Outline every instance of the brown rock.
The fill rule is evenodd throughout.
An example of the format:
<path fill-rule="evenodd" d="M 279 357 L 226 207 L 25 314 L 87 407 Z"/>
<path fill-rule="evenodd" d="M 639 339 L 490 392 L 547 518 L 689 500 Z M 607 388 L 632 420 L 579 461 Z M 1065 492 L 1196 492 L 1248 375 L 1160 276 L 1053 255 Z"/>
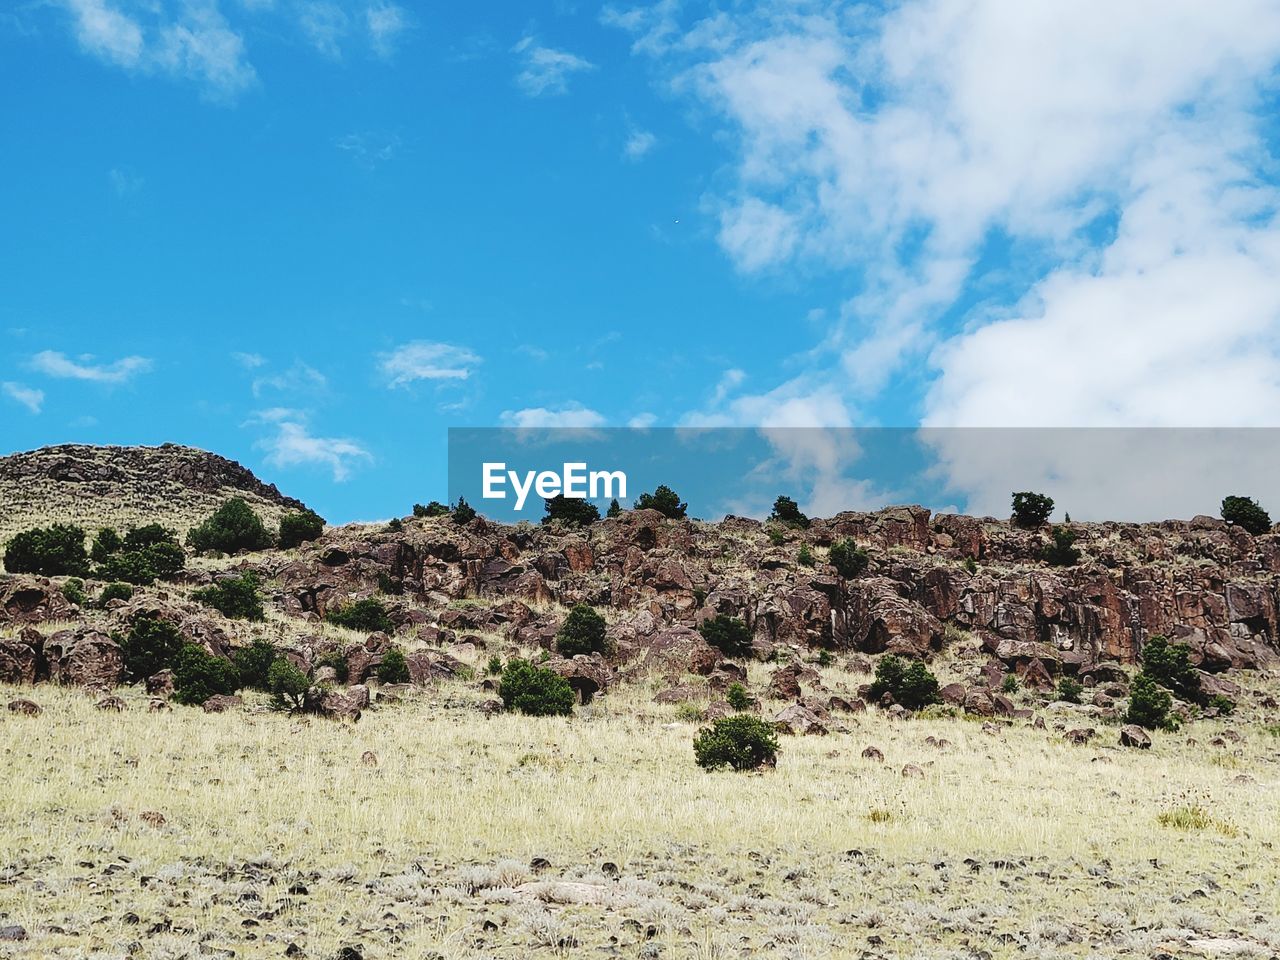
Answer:
<path fill-rule="evenodd" d="M 1076 728 L 1064 732 L 1064 738 L 1069 742 L 1078 745 L 1085 745 L 1096 735 L 1096 731 L 1092 728 Z"/>
<path fill-rule="evenodd" d="M 232 708 L 241 706 L 243 702 L 241 696 L 231 695 L 215 695 L 203 702 L 202 707 L 205 713 L 222 713 Z"/>
<path fill-rule="evenodd" d="M 361 757 L 361 764 L 367 767 L 377 767 L 379 764 L 377 754 L 372 751 L 365 751 Z"/>
<path fill-rule="evenodd" d="M 51 620 L 67 619 L 72 612 L 72 606 L 63 596 L 59 587 L 47 578 L 20 575 L 13 577 L 0 577 L 0 623 L 33 623 Z"/>
<path fill-rule="evenodd" d="M 16 699 L 8 703 L 8 710 L 12 713 L 29 716 L 38 716 L 43 712 L 38 704 L 28 699 Z"/>
<path fill-rule="evenodd" d="M 924 779 L 924 772 L 922 768 L 914 764 L 905 764 L 901 771 L 901 776 L 907 778 Z"/>
<path fill-rule="evenodd" d="M 885 759 L 883 752 L 878 748 L 874 746 L 868 746 L 861 752 L 861 757 L 870 761 L 883 763 Z"/>
<path fill-rule="evenodd" d="M 828 728 L 814 711 L 800 704 L 793 704 L 777 714 L 773 721 L 776 728 L 781 732 L 794 735 L 825 735 L 829 732 Z"/>
<path fill-rule="evenodd" d="M 43 646 L 43 656 L 50 680 L 64 684 L 110 688 L 121 682 L 124 671 L 123 654 L 118 644 L 107 635 L 86 627 L 80 627 L 73 630 L 62 630 L 47 638 Z"/>
<path fill-rule="evenodd" d="M 160 697 L 166 697 L 172 694 L 174 689 L 174 679 L 173 670 L 165 669 L 148 678 L 145 684 L 146 692 L 150 695 Z"/>
<path fill-rule="evenodd" d="M 29 627 L 22 630 L 18 637 L 10 639 L 0 639 L 0 683 L 13 684 L 33 684 L 36 680 L 40 652 L 43 642 L 43 636 L 37 631 Z"/>
<path fill-rule="evenodd" d="M 108 696 L 98 701 L 95 705 L 96 709 L 103 711 L 123 712 L 126 708 L 125 700 L 117 696 Z"/>
<path fill-rule="evenodd" d="M 1152 744 L 1150 736 L 1142 727 L 1130 724 L 1121 728 L 1119 741 L 1122 746 L 1140 749 L 1149 749 Z"/>

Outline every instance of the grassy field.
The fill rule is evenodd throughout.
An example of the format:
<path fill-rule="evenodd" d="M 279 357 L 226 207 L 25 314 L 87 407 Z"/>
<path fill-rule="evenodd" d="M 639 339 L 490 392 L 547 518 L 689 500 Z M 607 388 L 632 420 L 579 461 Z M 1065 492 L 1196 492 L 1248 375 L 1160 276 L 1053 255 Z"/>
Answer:
<path fill-rule="evenodd" d="M 1069 746 L 1056 731 L 1020 724 L 988 734 L 979 723 L 953 719 L 892 721 L 877 713 L 848 719 L 849 733 L 785 739 L 777 770 L 760 774 L 703 773 L 691 761 L 695 725 L 636 687 L 599 700 L 570 720 L 480 715 L 473 684 L 432 687 L 413 700 L 373 708 L 355 725 L 280 715 L 251 700 L 244 711 L 211 716 L 187 707 L 153 715 L 135 694 L 124 713 L 101 713 L 85 693 L 48 687 L 0 690 L 0 699 L 35 695 L 45 713 L 0 719 L 0 925 L 24 926 L 28 940 L 0 943 L 0 957 L 330 957 L 352 945 L 366 958 L 580 956 L 665 957 L 1030 957 L 1271 956 L 1280 948 L 1277 767 L 1280 739 L 1252 725 L 1243 744 L 1208 745 L 1223 723 L 1206 721 L 1158 738 L 1151 752 L 1119 749 L 1114 728 L 1102 727 L 1092 746 Z M 887 757 L 883 765 L 860 757 L 874 743 Z M 902 776 L 907 763 L 921 767 L 923 777 Z"/>

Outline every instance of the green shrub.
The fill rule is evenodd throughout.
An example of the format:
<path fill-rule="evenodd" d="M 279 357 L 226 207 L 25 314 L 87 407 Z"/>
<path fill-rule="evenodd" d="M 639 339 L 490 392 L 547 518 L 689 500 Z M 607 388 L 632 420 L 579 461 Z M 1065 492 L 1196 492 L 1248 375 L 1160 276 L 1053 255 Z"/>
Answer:
<path fill-rule="evenodd" d="M 1239 526 L 1254 535 L 1264 534 L 1270 531 L 1271 521 L 1268 513 L 1250 497 L 1240 496 L 1228 496 L 1222 501 L 1221 516 L 1223 520 Z"/>
<path fill-rule="evenodd" d="M 376 669 L 376 674 L 380 682 L 384 684 L 401 684 L 410 682 L 410 673 L 405 654 L 401 649 L 393 647 L 384 654 Z"/>
<path fill-rule="evenodd" d="M 272 663 L 268 671 L 268 689 L 272 696 L 273 707 L 279 710 L 289 710 L 302 711 L 307 708 L 307 695 L 311 685 L 310 680 L 304 672 L 285 657 L 278 657 Z"/>
<path fill-rule="evenodd" d="M 426 505 L 415 503 L 413 507 L 413 516 L 417 518 L 427 518 L 440 517 L 449 515 L 450 511 L 448 506 L 438 501 L 432 500 Z"/>
<path fill-rule="evenodd" d="M 84 592 L 84 581 L 77 577 L 72 577 L 65 582 L 61 588 L 61 592 L 64 598 L 69 602 L 78 606 L 84 606 L 86 599 Z"/>
<path fill-rule="evenodd" d="M 1054 506 L 1054 500 L 1046 495 L 1030 492 L 1017 492 L 1012 494 L 1012 520 L 1018 526 L 1026 528 L 1038 528 L 1046 522 L 1051 514 Z"/>
<path fill-rule="evenodd" d="M 1202 699 L 1201 682 L 1199 674 L 1190 662 L 1190 649 L 1186 644 L 1169 642 L 1163 635 L 1154 635 L 1148 639 L 1141 651 L 1141 660 L 1144 673 L 1156 683 L 1172 692 L 1178 698 L 1189 703 L 1200 703 Z"/>
<path fill-rule="evenodd" d="M 732 709 L 739 712 L 748 710 L 751 705 L 751 699 L 744 685 L 738 682 L 734 682 L 729 685 L 726 694 L 726 701 Z"/>
<path fill-rule="evenodd" d="M 1171 695 L 1144 671 L 1135 675 L 1130 688 L 1130 699 L 1125 718 L 1126 723 L 1134 724 L 1150 729 L 1168 729 L 1174 725 L 1169 715 L 1172 704 Z"/>
<path fill-rule="evenodd" d="M 1081 555 L 1080 550 L 1073 546 L 1077 539 L 1077 534 L 1065 526 L 1055 526 L 1051 533 L 1053 542 L 1042 549 L 1041 554 L 1042 559 L 1050 565 L 1068 567 L 1078 563 Z"/>
<path fill-rule="evenodd" d="M 771 725 L 752 715 L 739 713 L 716 721 L 710 726 L 699 731 L 693 743 L 696 763 L 705 770 L 715 770 L 727 767 L 737 771 L 747 771 L 775 765 L 779 746 L 776 732 Z"/>
<path fill-rule="evenodd" d="M 821 649 L 817 656 L 817 663 L 819 667 L 826 668 L 833 666 L 836 661 L 835 657 L 828 649 Z"/>
<path fill-rule="evenodd" d="M 849 538 L 845 538 L 834 543 L 831 547 L 829 553 L 829 561 L 840 576 L 846 579 L 853 579 L 862 575 L 868 569 L 870 558 L 866 551 Z"/>
<path fill-rule="evenodd" d="M 44 528 L 34 528 L 18 533 L 9 541 L 4 554 L 4 568 L 11 573 L 30 573 L 48 576 L 82 576 L 88 574 L 88 555 L 85 548 L 85 534 L 82 528 L 67 524 L 56 523 Z"/>
<path fill-rule="evenodd" d="M 403 530 L 403 521 L 397 517 L 388 521 L 386 528 L 387 531 L 397 533 Z"/>
<path fill-rule="evenodd" d="M 346 683 L 349 678 L 349 666 L 346 658 L 341 651 L 333 650 L 321 656 L 317 663 L 317 667 L 328 667 L 334 670 L 336 680 L 340 683 Z"/>
<path fill-rule="evenodd" d="M 270 682 L 269 677 L 271 668 L 280 655 L 273 643 L 259 637 L 248 646 L 235 651 L 231 658 L 236 668 L 240 687 L 263 691 L 270 691 Z"/>
<path fill-rule="evenodd" d="M 612 499 L 606 512 L 606 516 L 609 518 L 615 518 L 621 515 L 622 509 L 618 500 L 616 498 Z"/>
<path fill-rule="evenodd" d="M 224 577 L 208 587 L 193 591 L 192 598 L 199 602 L 216 609 L 229 618 L 256 621 L 262 621 L 265 617 L 256 575 L 249 570 L 236 577 Z"/>
<path fill-rule="evenodd" d="M 780 529 L 776 528 L 767 528 L 766 533 L 772 547 L 782 547 L 786 541 L 785 533 Z"/>
<path fill-rule="evenodd" d="M 174 659 L 185 643 L 177 629 L 171 624 L 152 616 L 144 616 L 136 619 L 127 635 L 116 640 L 121 646 L 126 668 L 135 679 L 142 680 L 172 666 Z"/>
<path fill-rule="evenodd" d="M 870 691 L 871 700 L 879 701 L 886 692 L 890 694 L 894 702 L 909 710 L 919 710 L 931 704 L 940 702 L 938 680 L 922 661 L 904 658 L 892 654 L 882 657 L 876 666 L 875 678 Z"/>
<path fill-rule="evenodd" d="M 131 599 L 134 591 L 132 586 L 123 582 L 113 582 L 106 585 L 99 595 L 96 602 L 99 607 L 104 609 L 109 602 L 116 599 L 127 601 Z"/>
<path fill-rule="evenodd" d="M 545 500 L 545 515 L 541 521 L 543 525 L 558 522 L 568 527 L 580 527 L 589 525 L 601 519 L 598 507 L 587 499 L 566 497 L 559 495 Z"/>
<path fill-rule="evenodd" d="M 452 518 L 454 522 L 461 525 L 469 523 L 476 518 L 477 514 L 476 510 L 469 505 L 463 497 L 460 497 L 452 510 Z"/>
<path fill-rule="evenodd" d="M 286 513 L 281 517 L 279 525 L 279 546 L 283 549 L 291 549 L 305 542 L 315 541 L 324 533 L 325 520 L 309 508 L 299 511 L 293 511 Z"/>
<path fill-rule="evenodd" d="M 497 675 L 502 672 L 503 666 L 501 657 L 494 655 L 489 658 L 486 668 L 487 675 Z"/>
<path fill-rule="evenodd" d="M 111 555 L 123 548 L 123 540 L 113 528 L 101 528 L 94 539 L 90 555 L 93 562 L 101 562 Z"/>
<path fill-rule="evenodd" d="M 242 551 L 262 550 L 272 546 L 272 538 L 262 521 L 243 498 L 234 497 L 229 499 L 204 521 L 187 534 L 187 544 L 198 552 L 211 551 L 233 554 Z"/>
<path fill-rule="evenodd" d="M 396 629 L 384 605 L 375 598 L 366 598 L 347 605 L 334 608 L 326 614 L 326 620 L 335 625 L 358 631 L 392 633 Z"/>
<path fill-rule="evenodd" d="M 567 680 L 549 669 L 537 667 L 522 659 L 509 660 L 504 669 L 498 691 L 506 709 L 534 716 L 570 715 L 573 711 L 575 695 Z"/>
<path fill-rule="evenodd" d="M 779 496 L 775 501 L 769 519 L 795 528 L 806 529 L 810 526 L 811 520 L 800 511 L 797 503 L 792 498 L 785 496 Z"/>
<path fill-rule="evenodd" d="M 972 575 L 977 573 L 979 568 L 975 559 L 971 557 L 966 557 L 963 564 L 966 571 Z"/>
<path fill-rule="evenodd" d="M 698 630 L 709 644 L 719 650 L 727 657 L 738 658 L 749 656 L 752 651 L 752 634 L 743 620 L 723 614 L 719 614 L 714 617 L 703 621 L 698 625 Z"/>
<path fill-rule="evenodd" d="M 571 657 L 580 654 L 604 653 L 607 649 L 605 620 L 595 609 L 586 604 L 577 604 L 570 611 L 556 637 L 557 649 L 562 656 Z"/>
<path fill-rule="evenodd" d="M 170 529 L 158 523 L 154 523 L 130 529 L 127 533 L 122 544 L 122 549 L 130 551 L 138 551 L 162 544 L 180 546 L 176 533 Z"/>
<path fill-rule="evenodd" d="M 643 493 L 635 500 L 635 509 L 653 509 L 658 511 L 668 518 L 682 518 L 686 516 L 687 504 L 680 501 L 678 494 L 667 485 L 659 485 L 652 494 Z"/>
<path fill-rule="evenodd" d="M 1073 677 L 1064 676 L 1059 681 L 1057 687 L 1057 699 L 1072 704 L 1081 704 L 1082 696 L 1084 689 L 1083 685 Z"/>
<path fill-rule="evenodd" d="M 1236 702 L 1229 697 L 1225 697 L 1219 693 L 1215 693 L 1204 705 L 1208 707 L 1212 707 L 1224 716 L 1230 713 L 1235 713 L 1236 707 Z"/>
<path fill-rule="evenodd" d="M 1000 688 L 1002 693 L 1009 694 L 1013 694 L 1018 692 L 1021 687 L 1020 683 L 1016 675 L 1012 674 L 1006 674 L 1003 679 Z"/>
<path fill-rule="evenodd" d="M 174 682 L 174 699 L 179 703 L 190 705 L 199 705 L 215 695 L 234 695 L 239 687 L 239 679 L 235 666 L 230 660 L 210 654 L 195 644 L 186 644 L 180 649 L 173 662 Z"/>
<path fill-rule="evenodd" d="M 809 567 L 813 567 L 816 561 L 808 544 L 802 544 L 799 549 L 797 556 L 797 562 L 802 566 Z"/>

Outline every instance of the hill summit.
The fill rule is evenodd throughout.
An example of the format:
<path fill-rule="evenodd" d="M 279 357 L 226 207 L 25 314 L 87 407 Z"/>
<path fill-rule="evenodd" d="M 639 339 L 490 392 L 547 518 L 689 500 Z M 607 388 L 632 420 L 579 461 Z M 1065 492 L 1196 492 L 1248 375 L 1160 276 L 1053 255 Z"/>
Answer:
<path fill-rule="evenodd" d="M 106 525 L 122 528 L 158 521 L 177 530 L 182 535 L 230 496 L 242 496 L 266 519 L 276 523 L 284 511 L 303 508 L 302 502 L 281 493 L 275 485 L 264 482 L 242 464 L 211 452 L 167 442 L 160 446 L 100 446 L 76 444 L 57 445 L 0 457 L 0 543 L 22 529 L 58 521 L 76 523 L 90 530 Z"/>

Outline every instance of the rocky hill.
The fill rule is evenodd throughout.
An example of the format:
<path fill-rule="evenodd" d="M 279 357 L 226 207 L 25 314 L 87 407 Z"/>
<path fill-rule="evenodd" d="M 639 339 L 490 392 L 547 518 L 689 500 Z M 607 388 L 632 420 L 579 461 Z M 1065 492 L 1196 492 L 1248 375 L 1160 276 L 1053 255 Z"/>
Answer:
<path fill-rule="evenodd" d="M 200 449 L 171 444 L 154 447 L 126 446 L 98 446 L 66 444 L 0 457 L 0 544 L 19 530 L 56 521 L 77 523 L 89 531 L 104 524 L 124 528 L 141 523 L 162 522 L 183 534 L 229 496 L 242 496 L 273 522 L 284 510 L 300 508 L 301 503 L 261 480 L 239 463 Z"/>

